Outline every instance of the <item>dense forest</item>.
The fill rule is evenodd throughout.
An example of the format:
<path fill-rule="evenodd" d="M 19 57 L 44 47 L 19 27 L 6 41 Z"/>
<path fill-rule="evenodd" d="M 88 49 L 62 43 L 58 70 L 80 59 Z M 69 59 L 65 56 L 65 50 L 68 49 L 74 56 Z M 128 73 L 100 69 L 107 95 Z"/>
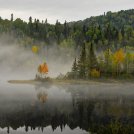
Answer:
<path fill-rule="evenodd" d="M 32 51 L 38 51 L 37 47 L 44 46 L 50 46 L 54 43 L 61 47 L 70 47 L 80 51 L 78 52 L 80 56 L 76 56 L 72 69 L 71 73 L 68 73 L 66 77 L 73 78 L 79 78 L 83 79 L 93 77 L 110 76 L 114 77 L 121 76 L 130 76 L 134 75 L 134 56 L 133 52 L 134 48 L 133 49 L 134 41 L 134 9 L 130 9 L 132 10 L 121 11 L 113 13 L 112 12 L 108 12 L 96 17 L 91 17 L 82 21 L 72 22 L 68 22 L 66 20 L 64 24 L 62 24 L 57 20 L 55 24 L 49 24 L 46 18 L 45 21 L 29 17 L 28 23 L 24 21 L 19 18 L 15 20 L 13 13 L 10 20 L 0 18 L 0 35 L 4 34 L 8 34 L 12 35 L 17 39 L 20 44 L 24 45 L 24 47 L 29 47 L 34 46 Z"/>
<path fill-rule="evenodd" d="M 134 26 L 134 9 L 130 10 L 122 11 L 116 13 L 108 12 L 100 16 L 94 17 L 81 21 L 75 22 L 71 22 L 67 23 L 66 20 L 64 24 L 62 24 L 57 20 L 55 25 L 49 24 L 46 19 L 45 21 L 41 21 L 38 19 L 34 19 L 34 21 L 32 17 L 29 17 L 29 21 L 27 22 L 24 21 L 19 18 L 15 20 L 14 21 L 14 16 L 15 15 L 11 14 L 11 20 L 9 20 L 0 18 L 0 33 L 11 33 L 15 35 L 16 37 L 21 38 L 29 37 L 29 41 L 31 38 L 31 42 L 37 40 L 45 42 L 47 44 L 51 45 L 51 42 L 55 42 L 60 45 L 61 44 L 73 45 L 77 46 L 81 46 L 83 45 L 83 41 L 88 42 L 92 42 L 94 46 L 95 45 L 97 49 L 102 48 L 100 49 L 109 47 L 113 49 L 117 49 L 121 47 L 126 45 L 131 46 L 133 46 Z"/>

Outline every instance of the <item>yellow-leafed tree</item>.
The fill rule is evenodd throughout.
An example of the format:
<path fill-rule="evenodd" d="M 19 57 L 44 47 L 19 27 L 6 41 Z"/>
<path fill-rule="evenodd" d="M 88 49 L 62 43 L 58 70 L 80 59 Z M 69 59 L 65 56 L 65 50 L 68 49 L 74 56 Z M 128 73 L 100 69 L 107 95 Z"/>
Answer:
<path fill-rule="evenodd" d="M 115 52 L 113 56 L 114 64 L 116 65 L 116 69 L 117 75 L 118 75 L 120 71 L 120 67 L 123 62 L 124 62 L 125 58 L 125 54 L 123 50 L 124 49 L 119 49 L 119 50 Z"/>
<path fill-rule="evenodd" d="M 120 64 L 120 63 L 124 62 L 125 58 L 125 54 L 123 50 L 124 49 L 119 49 L 119 50 L 115 52 L 114 56 L 114 60 L 116 64 Z"/>
<path fill-rule="evenodd" d="M 39 49 L 37 46 L 32 46 L 32 52 L 34 53 L 38 53 Z"/>
<path fill-rule="evenodd" d="M 96 78 L 100 78 L 100 71 L 96 70 L 97 69 L 92 69 L 90 73 L 91 73 L 91 77 Z"/>

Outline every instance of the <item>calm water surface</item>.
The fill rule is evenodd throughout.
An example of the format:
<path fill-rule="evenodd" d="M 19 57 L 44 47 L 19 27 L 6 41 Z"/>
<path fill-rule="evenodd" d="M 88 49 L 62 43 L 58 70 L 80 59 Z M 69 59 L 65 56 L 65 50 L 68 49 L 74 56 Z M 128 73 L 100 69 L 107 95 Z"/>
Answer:
<path fill-rule="evenodd" d="M 50 134 L 88 134 L 95 128 L 92 126 L 98 127 L 104 124 L 104 125 L 110 123 L 111 121 L 118 120 L 124 124 L 134 125 L 134 84 L 132 83 L 111 84 L 109 83 L 103 84 L 105 83 L 93 83 L 89 85 L 52 85 L 48 84 L 28 85 L 19 85 L 9 84 L 5 82 L 0 82 L 0 134 L 5 134 L 9 133 L 14 134 L 43 134 L 41 133 Z"/>

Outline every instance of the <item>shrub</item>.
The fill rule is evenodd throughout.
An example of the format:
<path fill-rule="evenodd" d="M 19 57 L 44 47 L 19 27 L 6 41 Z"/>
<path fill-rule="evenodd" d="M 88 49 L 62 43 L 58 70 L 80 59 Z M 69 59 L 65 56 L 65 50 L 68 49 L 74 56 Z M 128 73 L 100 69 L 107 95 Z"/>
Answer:
<path fill-rule="evenodd" d="M 96 69 L 92 69 L 90 73 L 91 73 L 91 77 L 96 78 L 100 78 L 100 71 L 99 71 Z"/>

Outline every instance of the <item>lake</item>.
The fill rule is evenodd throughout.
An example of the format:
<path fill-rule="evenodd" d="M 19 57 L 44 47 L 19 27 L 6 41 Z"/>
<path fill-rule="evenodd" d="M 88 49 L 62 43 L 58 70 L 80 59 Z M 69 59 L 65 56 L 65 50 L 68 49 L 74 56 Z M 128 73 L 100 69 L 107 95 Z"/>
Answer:
<path fill-rule="evenodd" d="M 19 84 L 11 84 L 4 82 L 0 82 L 0 134 L 8 134 L 6 133 L 14 134 L 43 134 L 41 133 L 50 134 L 85 134 L 96 133 L 98 134 L 104 131 L 103 129 L 105 126 L 105 132 L 110 125 L 110 130 L 112 125 L 117 127 L 119 126 L 124 128 L 127 127 L 126 132 L 129 128 L 133 129 L 134 123 L 134 83 L 102 83 L 80 84 L 56 84 L 58 85 L 44 84 L 29 85 Z M 130 132 L 134 132 L 133 130 Z"/>

